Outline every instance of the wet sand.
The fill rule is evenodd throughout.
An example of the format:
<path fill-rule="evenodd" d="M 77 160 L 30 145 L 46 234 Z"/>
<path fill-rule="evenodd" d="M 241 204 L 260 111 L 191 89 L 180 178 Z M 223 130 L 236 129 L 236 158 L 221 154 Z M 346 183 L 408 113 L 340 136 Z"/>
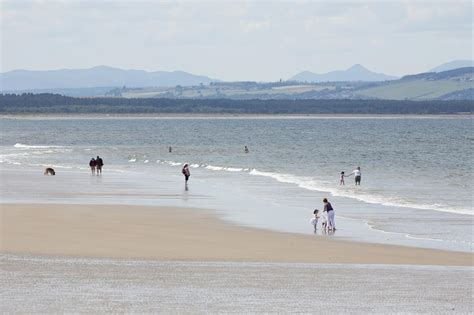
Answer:
<path fill-rule="evenodd" d="M 333 240 L 327 237 L 276 232 L 237 226 L 226 223 L 214 215 L 212 211 L 196 209 L 161 207 L 99 205 L 59 205 L 1 204 L 0 209 L 0 252 L 9 254 L 136 259 L 143 259 L 165 261 L 212 261 L 322 263 L 438 265 L 453 266 L 473 266 L 473 253 L 450 252 L 445 251 L 397 246 Z"/>
<path fill-rule="evenodd" d="M 436 314 L 467 314 L 472 312 L 472 267 L 382 265 L 269 263 L 197 262 L 166 262 L 146 261 L 14 256 L 0 254 L 0 279 L 3 289 L 0 295 L 0 313 L 7 313 L 155 313 L 187 314 L 216 313 L 264 313 L 349 314 L 360 313 L 391 314 L 396 313 L 411 314 L 415 313 Z"/>

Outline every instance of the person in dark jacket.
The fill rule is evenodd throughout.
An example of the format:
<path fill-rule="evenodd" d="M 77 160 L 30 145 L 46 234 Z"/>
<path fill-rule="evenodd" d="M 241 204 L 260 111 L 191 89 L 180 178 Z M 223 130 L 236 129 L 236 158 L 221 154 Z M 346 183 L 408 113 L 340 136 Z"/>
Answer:
<path fill-rule="evenodd" d="M 97 165 L 96 166 L 97 171 L 97 175 L 101 175 L 102 171 L 102 168 L 104 164 L 103 159 L 98 156 L 97 155 L 96 161 Z"/>
<path fill-rule="evenodd" d="M 89 163 L 89 167 L 90 165 L 92 175 L 95 175 L 96 171 L 97 161 L 93 158 L 92 157 Z"/>
<path fill-rule="evenodd" d="M 336 230 L 335 225 L 334 219 L 335 213 L 333 212 L 335 212 L 330 202 L 325 198 L 323 200 L 324 208 L 323 212 L 326 212 L 327 214 L 328 220 L 327 224 L 328 228 L 328 230 Z"/>

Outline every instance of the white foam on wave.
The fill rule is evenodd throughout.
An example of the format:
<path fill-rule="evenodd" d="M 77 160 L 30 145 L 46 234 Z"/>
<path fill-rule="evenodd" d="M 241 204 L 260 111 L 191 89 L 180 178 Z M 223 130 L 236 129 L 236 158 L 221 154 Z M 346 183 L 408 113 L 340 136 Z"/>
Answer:
<path fill-rule="evenodd" d="M 218 171 L 236 172 L 240 172 L 244 170 L 243 168 L 228 167 L 220 166 L 209 165 L 205 165 L 204 168 L 209 170 Z"/>
<path fill-rule="evenodd" d="M 208 170 L 217 171 L 238 172 L 247 171 L 250 169 L 239 168 L 233 167 L 217 166 L 208 164 L 204 164 L 192 163 L 188 165 L 190 166 L 188 167 L 195 168 L 203 168 Z M 173 161 L 167 161 L 157 160 L 156 163 L 169 164 L 167 165 L 176 166 L 180 166 L 184 164 L 184 163 L 177 162 Z"/>
<path fill-rule="evenodd" d="M 378 204 L 386 206 L 420 209 L 421 210 L 431 210 L 443 212 L 447 212 L 461 214 L 474 215 L 472 209 L 456 208 L 449 206 L 438 204 L 420 204 L 391 197 L 380 196 L 364 192 L 359 189 L 343 189 L 339 188 L 332 183 L 315 180 L 314 178 L 308 177 L 297 176 L 290 174 L 286 174 L 270 172 L 265 172 L 253 169 L 249 173 L 250 175 L 267 177 L 272 178 L 279 182 L 297 185 L 298 187 L 309 190 L 329 193 L 333 196 L 349 198 L 372 204 Z"/>
<path fill-rule="evenodd" d="M 129 162 L 136 162 L 136 159 L 134 158 L 132 158 L 127 161 Z"/>
<path fill-rule="evenodd" d="M 224 167 L 209 165 L 208 165 L 204 167 L 206 169 L 216 171 L 220 171 L 224 169 Z"/>
<path fill-rule="evenodd" d="M 150 160 L 144 160 L 143 164 L 144 162 L 145 164 L 150 162 L 148 161 Z"/>
<path fill-rule="evenodd" d="M 181 166 L 182 164 L 183 163 L 170 161 L 165 161 L 166 163 L 172 166 Z"/>
<path fill-rule="evenodd" d="M 328 193 L 333 196 L 349 198 L 363 202 L 373 204 L 377 204 L 385 206 L 418 209 L 423 210 L 430 210 L 460 214 L 474 215 L 472 209 L 449 206 L 436 203 L 432 204 L 422 204 L 413 202 L 400 198 L 383 196 L 372 193 L 365 192 L 360 188 L 344 186 L 341 187 L 332 182 L 318 180 L 312 177 L 300 176 L 289 174 L 260 171 L 256 169 L 230 167 L 224 166 L 219 166 L 207 164 L 191 164 L 190 167 L 197 168 L 202 168 L 213 171 L 240 172 L 244 172 L 254 176 L 259 176 L 272 178 L 278 182 L 296 185 L 301 188 L 308 190 Z M 179 166 L 184 164 L 182 163 L 170 161 L 162 161 L 158 160 L 157 163 L 164 163 L 173 166 Z"/>
<path fill-rule="evenodd" d="M 13 147 L 17 148 L 32 149 L 40 149 L 57 148 L 62 148 L 62 146 L 53 146 L 35 145 L 29 145 L 18 143 L 16 143 Z"/>
<path fill-rule="evenodd" d="M 230 172 L 239 172 L 243 170 L 242 168 L 237 168 L 227 167 L 223 169 Z"/>

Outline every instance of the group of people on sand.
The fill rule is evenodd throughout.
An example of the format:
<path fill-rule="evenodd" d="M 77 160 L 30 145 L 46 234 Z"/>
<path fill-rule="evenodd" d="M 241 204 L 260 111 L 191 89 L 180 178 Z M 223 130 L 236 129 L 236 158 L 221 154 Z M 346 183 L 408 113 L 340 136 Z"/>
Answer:
<path fill-rule="evenodd" d="M 329 201 L 325 197 L 323 200 L 324 208 L 322 214 L 318 208 L 313 211 L 313 215 L 314 215 L 310 221 L 311 225 L 313 225 L 315 233 L 318 227 L 318 223 L 321 219 L 321 226 L 323 231 L 332 231 L 332 232 L 336 230 L 335 223 L 335 213 L 334 209 Z M 361 168 L 357 167 L 355 170 L 346 176 L 344 171 L 341 172 L 340 185 L 345 185 L 344 178 L 349 177 L 353 175 L 355 176 L 355 185 L 360 187 L 361 179 Z"/>
<path fill-rule="evenodd" d="M 319 221 L 321 221 L 322 230 L 326 232 L 330 231 L 334 232 L 336 230 L 335 221 L 335 213 L 334 209 L 329 201 L 325 197 L 323 200 L 323 205 L 324 207 L 322 212 L 318 209 L 313 210 L 313 217 L 310 222 L 313 226 L 315 233 L 318 227 Z M 89 165 L 91 169 L 91 173 L 94 175 L 102 175 L 102 168 L 104 164 L 103 160 L 99 155 L 95 158 L 91 158 Z M 345 175 L 343 171 L 341 174 L 340 185 L 344 185 L 344 177 L 355 175 L 355 184 L 360 186 L 361 178 L 361 174 L 360 167 L 356 167 L 358 168 L 348 175 Z M 185 189 L 188 190 L 188 181 L 190 177 L 190 173 L 189 164 L 185 163 L 181 171 L 184 177 L 185 181 Z M 51 168 L 47 168 L 45 171 L 45 175 L 55 175 L 55 171 Z M 245 154 L 249 152 L 247 147 L 245 146 L 244 150 Z M 173 150 L 169 147 L 169 153 Z"/>
<path fill-rule="evenodd" d="M 344 171 L 341 172 L 341 174 L 339 184 L 341 185 L 345 185 L 344 177 L 349 177 L 353 175 L 355 175 L 355 185 L 357 186 L 359 185 L 360 187 L 361 179 L 361 171 L 360 167 L 357 167 L 353 172 L 347 175 L 346 176 Z"/>
<path fill-rule="evenodd" d="M 104 164 L 103 160 L 101 157 L 97 156 L 96 158 L 91 158 L 89 164 L 91 171 L 92 175 L 101 175 L 102 173 L 102 168 Z"/>

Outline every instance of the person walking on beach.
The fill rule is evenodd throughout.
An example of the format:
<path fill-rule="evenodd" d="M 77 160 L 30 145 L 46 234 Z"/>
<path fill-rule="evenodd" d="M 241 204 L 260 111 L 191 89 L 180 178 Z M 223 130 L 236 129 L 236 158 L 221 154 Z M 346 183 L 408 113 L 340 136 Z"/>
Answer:
<path fill-rule="evenodd" d="M 187 163 L 183 166 L 182 171 L 183 176 L 184 174 L 185 180 L 185 188 L 187 188 L 188 178 L 189 180 L 190 174 L 189 165 Z"/>
<path fill-rule="evenodd" d="M 96 165 L 97 175 L 101 175 L 102 171 L 102 168 L 104 164 L 103 161 L 103 159 L 98 156 L 97 155 L 96 161 Z"/>
<path fill-rule="evenodd" d="M 350 174 L 345 177 L 348 177 L 352 175 L 355 175 L 355 185 L 359 185 L 360 187 L 361 179 L 361 172 L 360 167 L 356 167 L 358 168 L 355 170 Z"/>
<path fill-rule="evenodd" d="M 89 163 L 89 167 L 90 165 L 92 175 L 95 175 L 96 171 L 97 161 L 93 158 L 92 157 Z"/>
<path fill-rule="evenodd" d="M 335 226 L 334 217 L 335 215 L 334 210 L 330 202 L 325 198 L 323 200 L 324 208 L 323 212 L 326 212 L 328 217 L 327 228 L 329 230 L 336 230 Z"/>

